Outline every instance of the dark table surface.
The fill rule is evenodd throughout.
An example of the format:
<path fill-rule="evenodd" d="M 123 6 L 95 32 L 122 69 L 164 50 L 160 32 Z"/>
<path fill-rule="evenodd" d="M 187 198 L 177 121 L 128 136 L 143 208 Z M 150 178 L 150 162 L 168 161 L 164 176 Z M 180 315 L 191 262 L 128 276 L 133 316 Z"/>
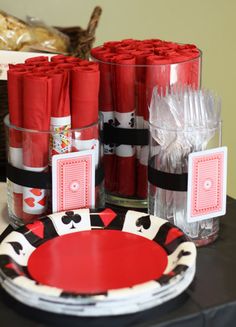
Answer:
<path fill-rule="evenodd" d="M 202 326 L 207 327 L 236 327 L 236 200 L 229 198 L 227 200 L 227 214 L 221 218 L 220 234 L 218 239 L 214 243 L 203 248 L 198 248 L 197 269 L 195 279 L 189 288 L 179 297 L 160 306 L 139 313 L 121 316 L 111 317 L 89 318 L 81 318 L 47 313 L 37 309 L 33 309 L 16 301 L 7 294 L 0 287 L 0 327 L 37 327 L 60 326 L 66 327 L 75 326 L 99 326 L 104 327 L 108 326 L 120 327 L 125 326 L 148 327 L 198 327 Z"/>

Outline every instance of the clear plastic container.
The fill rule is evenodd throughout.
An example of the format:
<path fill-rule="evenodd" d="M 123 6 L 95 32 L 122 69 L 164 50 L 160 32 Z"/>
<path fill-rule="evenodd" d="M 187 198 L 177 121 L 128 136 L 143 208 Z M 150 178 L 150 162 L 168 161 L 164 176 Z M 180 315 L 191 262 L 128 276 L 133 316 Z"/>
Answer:
<path fill-rule="evenodd" d="M 159 176 L 158 186 L 155 185 L 149 176 L 148 189 L 148 209 L 149 213 L 168 220 L 183 230 L 197 246 L 201 246 L 206 245 L 212 242 L 217 238 L 219 231 L 219 217 L 213 218 L 191 223 L 187 222 L 187 186 L 185 187 L 187 177 L 189 154 L 195 152 L 216 148 L 221 146 L 222 133 L 221 130 L 221 122 L 218 122 L 214 128 L 208 129 L 200 127 L 190 131 L 168 129 L 149 123 L 150 138 L 149 145 L 149 166 L 150 176 L 153 171 L 158 172 Z M 176 187 L 172 185 L 176 182 Z M 173 179 L 173 174 L 176 179 Z"/>

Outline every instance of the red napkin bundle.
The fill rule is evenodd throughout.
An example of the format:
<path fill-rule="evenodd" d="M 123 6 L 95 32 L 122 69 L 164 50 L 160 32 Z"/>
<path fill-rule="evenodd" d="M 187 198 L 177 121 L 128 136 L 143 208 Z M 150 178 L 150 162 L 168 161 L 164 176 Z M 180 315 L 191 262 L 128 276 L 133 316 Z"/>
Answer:
<path fill-rule="evenodd" d="M 131 94 L 135 94 L 135 107 L 131 110 L 135 110 L 135 126 L 139 129 L 147 129 L 148 125 L 148 107 L 150 103 L 154 86 L 158 86 L 159 92 L 164 94 L 169 87 L 180 87 L 186 85 L 190 85 L 197 88 L 200 82 L 200 73 L 201 57 L 200 52 L 195 45 L 191 45 L 187 44 L 181 45 L 177 43 L 165 41 L 159 39 L 141 40 L 128 39 L 126 40 L 105 42 L 102 46 L 92 49 L 91 54 L 99 63 L 101 71 L 101 85 L 99 102 L 101 111 L 104 112 L 106 107 L 107 99 L 112 98 L 113 102 L 113 107 L 106 110 L 113 110 L 116 118 L 117 114 L 129 113 L 129 99 L 131 99 Z M 112 189 L 110 182 L 110 174 L 113 168 L 106 167 L 105 178 L 105 182 L 106 190 L 124 196 L 133 195 L 143 199 L 147 197 L 147 167 L 148 155 L 147 146 L 136 146 L 136 158 L 137 164 L 131 181 L 125 180 L 125 186 L 118 185 L 118 188 Z M 109 54 L 113 57 L 120 54 L 131 55 L 135 58 L 135 62 L 129 63 L 125 66 L 119 65 L 116 61 L 108 60 Z M 128 80 L 129 72 L 135 66 L 135 82 L 129 84 Z M 118 168 L 119 164 L 117 167 L 117 185 L 121 183 L 122 170 Z M 120 160 L 123 156 L 117 156 L 121 147 L 117 147 L 116 154 L 116 160 Z M 136 194 L 130 191 L 136 187 Z M 126 105 L 126 109 L 121 108 L 124 103 Z M 111 164 L 114 168 L 114 163 L 111 159 Z M 127 166 L 123 170 L 127 173 Z M 116 127 L 122 127 L 125 125 L 120 125 Z M 127 95 L 130 89 L 130 96 Z M 106 145 L 104 145 L 104 150 L 106 149 Z M 112 91 L 111 95 L 108 93 Z"/>
<path fill-rule="evenodd" d="M 188 67 L 189 74 L 188 75 L 188 79 L 187 83 L 192 86 L 192 87 L 197 89 L 200 85 L 201 63 L 200 53 L 198 49 L 193 45 L 186 45 L 185 49 L 183 49 L 179 52 L 182 54 L 189 60 L 186 64 Z"/>
<path fill-rule="evenodd" d="M 154 86 L 158 86 L 158 90 L 164 94 L 166 89 L 166 87 L 168 87 L 170 83 L 170 68 L 171 60 L 165 56 L 155 55 L 151 55 L 146 58 L 146 64 L 148 65 L 146 71 L 146 83 L 147 101 L 148 107 L 150 104 L 153 90 Z M 147 121 L 148 117 L 148 111 L 146 106 L 146 112 L 145 110 L 144 116 Z"/>
<path fill-rule="evenodd" d="M 51 131 L 52 131 L 50 143 L 50 152 L 49 156 L 50 160 L 53 155 L 57 154 L 66 153 L 70 152 L 71 148 L 71 135 L 70 131 L 71 126 L 70 105 L 69 82 L 69 72 L 65 70 L 61 70 L 53 69 L 46 74 L 52 78 L 52 102 L 50 126 Z"/>
<path fill-rule="evenodd" d="M 64 55 L 59 54 L 59 55 L 52 56 L 50 60 L 52 61 L 50 62 L 61 63 L 66 62 L 66 56 Z"/>
<path fill-rule="evenodd" d="M 98 141 L 99 135 L 98 125 L 94 125 L 98 120 L 98 104 L 99 82 L 100 76 L 97 62 L 96 63 L 85 62 L 81 65 L 74 67 L 71 72 L 71 102 L 72 124 L 72 129 L 82 129 L 78 131 L 73 130 L 72 141 L 73 146 L 71 150 L 76 151 L 95 149 L 95 156 L 96 160 L 95 165 L 97 168 L 99 159 L 99 145 Z"/>
<path fill-rule="evenodd" d="M 115 85 L 116 89 L 115 104 L 115 126 L 118 128 L 126 128 L 128 129 L 135 128 L 135 57 L 127 54 L 116 55 L 115 62 Z M 116 147 L 116 166 L 117 172 L 116 176 L 117 190 L 118 194 L 129 196 L 134 196 L 136 184 L 135 167 L 136 162 L 135 157 L 135 147 L 131 145 L 118 144 Z"/>
<path fill-rule="evenodd" d="M 22 94 L 23 92 L 23 77 L 28 71 L 27 69 L 19 68 L 12 66 L 8 73 L 8 98 L 9 118 L 11 124 L 17 127 L 22 127 L 22 123 L 23 117 L 22 118 L 23 100 Z M 22 138 L 22 132 L 16 129 L 10 128 L 9 133 L 9 160 L 12 165 L 16 167 L 21 169 L 23 166 Z M 13 214 L 17 217 L 22 217 L 22 194 L 23 190 L 21 186 L 13 183 L 13 208 L 12 206 Z"/>
<path fill-rule="evenodd" d="M 114 70 L 112 70 L 112 66 L 103 62 L 112 62 L 116 55 L 105 51 L 104 54 L 100 54 L 100 59 L 103 61 L 99 61 L 100 78 L 99 99 L 99 110 L 102 115 L 103 123 L 112 126 L 114 126 L 115 119 L 114 114 L 114 107 L 113 90 L 114 84 L 112 86 L 112 81 L 114 82 Z M 105 180 L 105 188 L 110 192 L 114 192 L 116 189 L 116 167 L 115 148 L 114 144 L 104 144 L 103 164 L 104 168 Z"/>
<path fill-rule="evenodd" d="M 40 73 L 29 73 L 24 76 L 23 89 L 23 127 L 26 129 L 34 130 L 34 132 L 25 130 L 23 134 L 23 165 L 25 170 L 40 172 L 46 170 L 48 163 L 49 141 L 49 135 L 46 131 L 50 130 L 50 121 L 52 102 L 52 78 Z M 46 190 L 42 189 L 38 189 L 27 187 L 23 187 L 23 218 L 25 222 L 30 221 L 46 213 L 47 207 L 47 197 Z"/>
<path fill-rule="evenodd" d="M 48 62 L 48 57 L 44 56 L 36 56 L 38 57 L 34 57 L 26 59 L 25 62 L 27 64 L 40 64 L 46 62 Z"/>
<path fill-rule="evenodd" d="M 23 85 L 23 77 L 28 71 L 27 69 L 23 69 L 23 68 L 16 69 L 12 68 L 13 69 L 8 70 L 8 99 L 9 113 L 10 123 L 15 126 L 20 127 L 22 127 L 22 109 L 23 101 L 22 97 Z M 12 147 L 17 148 L 21 148 L 22 146 L 21 133 L 18 133 L 15 129 L 15 131 L 11 130 L 13 131 L 10 131 L 11 135 L 9 140 L 11 148 Z"/>
<path fill-rule="evenodd" d="M 94 63 L 94 65 L 74 67 L 71 72 L 71 100 L 72 122 L 72 128 L 81 128 L 90 125 L 94 123 L 98 120 L 98 104 L 99 82 L 99 74 L 98 65 Z"/>
<path fill-rule="evenodd" d="M 136 62 L 136 100 L 137 98 L 136 105 L 136 129 L 146 129 L 147 127 L 146 117 L 147 107 L 146 81 L 146 60 L 147 56 L 153 55 L 152 43 L 151 45 L 151 47 L 149 43 L 143 45 L 143 51 L 141 45 L 138 50 L 131 52 L 135 56 Z M 147 147 L 141 146 L 136 146 L 136 177 L 137 181 L 136 194 L 139 198 L 146 198 L 147 178 L 147 172 L 146 165 L 143 164 L 144 159 L 144 149 L 147 153 Z"/>
<path fill-rule="evenodd" d="M 14 128 L 10 128 L 9 139 L 10 145 L 9 149 L 13 154 L 11 163 L 18 168 L 36 172 L 42 172 L 47 169 L 52 155 L 71 151 L 72 138 L 71 127 L 71 106 L 74 114 L 73 127 L 78 130 L 78 146 L 77 150 L 96 148 L 96 166 L 98 165 L 99 149 L 98 137 L 99 139 L 98 112 L 99 72 L 97 63 L 73 57 L 59 55 L 52 57 L 50 63 L 47 57 L 40 56 L 35 58 L 28 58 L 24 64 L 9 65 L 8 79 L 10 124 L 23 128 L 19 133 Z M 16 185 L 13 190 L 14 204 L 14 215 L 26 222 L 31 221 L 45 214 L 50 194 L 47 190 Z M 16 188 L 18 193 L 14 192 Z"/>
<path fill-rule="evenodd" d="M 91 55 L 98 60 L 102 60 L 104 59 L 104 55 L 106 54 L 110 54 L 111 53 L 110 48 L 104 47 L 99 47 L 91 49 Z"/>
<path fill-rule="evenodd" d="M 72 129 L 82 129 L 79 131 L 73 131 L 72 141 L 73 143 L 73 151 L 89 150 L 93 149 L 95 152 L 95 166 L 97 169 L 99 162 L 99 156 L 100 152 L 98 138 L 99 140 L 99 127 L 97 123 L 98 119 L 98 104 L 99 86 L 100 76 L 99 67 L 97 63 L 85 61 L 81 61 L 78 66 L 74 67 L 71 72 L 71 102 L 72 124 Z M 99 186 L 96 186 L 95 193 L 95 199 L 99 199 Z"/>

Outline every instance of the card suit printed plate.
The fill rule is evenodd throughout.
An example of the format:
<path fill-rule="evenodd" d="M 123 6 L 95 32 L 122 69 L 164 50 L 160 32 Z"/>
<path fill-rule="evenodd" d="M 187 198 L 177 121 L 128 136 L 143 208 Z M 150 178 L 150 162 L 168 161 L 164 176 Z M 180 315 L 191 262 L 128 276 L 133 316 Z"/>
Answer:
<path fill-rule="evenodd" d="M 189 271 L 187 275 L 173 287 L 167 289 L 159 294 L 147 294 L 131 299 L 129 298 L 124 300 L 103 302 L 99 301 L 91 301 L 87 303 L 75 304 L 72 305 L 64 302 L 56 303 L 52 300 L 50 300 L 40 297 L 32 297 L 32 294 L 16 290 L 8 283 L 4 283 L 5 290 L 16 299 L 25 304 L 47 311 L 55 313 L 59 313 L 76 316 L 103 316 L 125 314 L 138 312 L 159 305 L 176 297 L 179 295 L 189 286 L 193 279 L 195 272 L 195 265 Z"/>
<path fill-rule="evenodd" d="M 165 220 L 141 212 L 129 211 L 121 215 L 108 208 L 98 211 L 83 209 L 52 214 L 32 224 L 27 225 L 9 233 L 0 245 L 0 273 L 2 280 L 2 286 L 13 296 L 19 300 L 25 297 L 29 299 L 26 304 L 42 308 L 41 301 L 48 301 L 48 311 L 59 312 L 67 306 L 66 314 L 72 314 L 75 307 L 82 309 L 77 311 L 77 315 L 101 315 L 111 314 L 117 312 L 121 313 L 134 312 L 134 308 L 143 309 L 166 301 L 185 289 L 192 280 L 195 272 L 196 250 L 195 245 L 184 235 L 182 231 Z M 108 310 L 115 302 L 120 309 Z M 88 307 L 92 304 L 97 304 L 94 313 Z"/>

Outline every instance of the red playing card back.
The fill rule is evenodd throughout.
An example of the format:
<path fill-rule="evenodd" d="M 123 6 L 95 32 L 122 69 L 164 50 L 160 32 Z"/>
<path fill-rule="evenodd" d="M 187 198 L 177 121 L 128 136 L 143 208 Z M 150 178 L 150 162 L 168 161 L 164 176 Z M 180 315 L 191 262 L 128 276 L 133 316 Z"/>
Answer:
<path fill-rule="evenodd" d="M 95 164 L 94 151 L 90 150 L 72 153 L 57 155 L 53 156 L 52 161 L 53 190 L 52 203 L 53 201 L 53 212 L 83 208 L 94 207 L 95 189 Z"/>
<path fill-rule="evenodd" d="M 227 151 L 226 147 L 222 147 L 204 151 L 192 153 L 189 155 L 188 188 L 188 203 L 187 208 L 188 216 L 187 218 L 189 222 L 192 222 L 224 215 L 226 208 L 226 167 Z"/>

